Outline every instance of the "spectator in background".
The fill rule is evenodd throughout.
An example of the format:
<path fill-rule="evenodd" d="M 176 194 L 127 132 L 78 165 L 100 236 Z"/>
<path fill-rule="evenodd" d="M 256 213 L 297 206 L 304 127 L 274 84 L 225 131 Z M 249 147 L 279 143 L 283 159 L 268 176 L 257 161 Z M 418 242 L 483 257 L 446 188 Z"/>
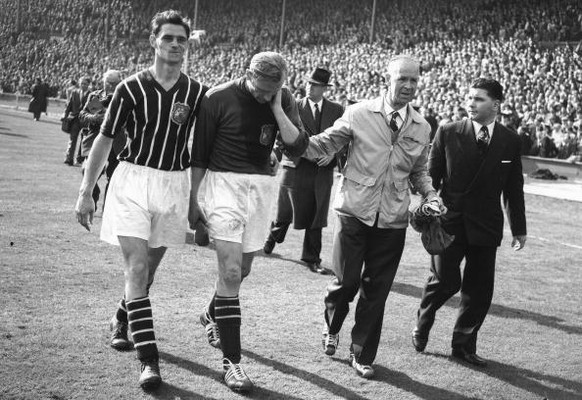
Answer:
<path fill-rule="evenodd" d="M 28 111 L 33 113 L 33 118 L 35 121 L 39 121 L 42 112 L 47 113 L 47 107 L 49 90 L 48 86 L 44 83 L 40 77 L 35 78 L 35 83 L 32 87 L 32 97 L 29 104 Z"/>
<path fill-rule="evenodd" d="M 76 80 L 73 78 L 71 78 L 69 82 L 69 87 L 68 85 L 65 89 L 65 93 L 67 101 L 71 100 L 70 99 L 71 93 L 75 90 L 79 88 L 79 87 Z"/>
<path fill-rule="evenodd" d="M 82 173 L 84 173 L 86 166 L 86 162 L 95 139 L 100 132 L 100 128 L 114 93 L 116 87 L 121 81 L 121 73 L 117 70 L 107 70 L 103 76 L 103 88 L 92 92 L 88 95 L 83 108 L 80 114 L 81 123 L 85 126 L 82 131 L 81 155 L 82 163 Z M 125 144 L 125 135 L 119 134 L 116 138 L 113 143 L 108 159 L 108 163 L 105 170 L 107 175 L 107 184 L 104 197 L 106 196 L 107 188 L 111 177 L 118 163 L 117 156 Z M 92 195 L 95 205 L 96 210 L 101 191 L 97 182 L 93 189 Z M 82 78 L 87 80 L 87 88 L 89 78 Z"/>
<path fill-rule="evenodd" d="M 516 117 L 513 112 L 509 109 L 502 109 L 500 115 L 501 115 L 500 122 L 509 129 L 514 132 L 518 131 L 517 130 Z"/>
<path fill-rule="evenodd" d="M 461 121 L 469 117 L 466 109 L 465 108 L 461 106 L 457 106 L 455 110 L 455 115 L 454 113 L 453 121 Z"/>
<path fill-rule="evenodd" d="M 542 124 L 538 126 L 536 133 L 537 140 L 533 144 L 530 151 L 530 155 L 535 156 L 547 158 L 554 158 L 558 155 L 558 150 L 551 136 L 550 125 Z"/>
<path fill-rule="evenodd" d="M 301 157 L 289 158 L 285 155 L 281 163 L 283 170 L 279 187 L 276 218 L 271 224 L 271 229 L 263 249 L 266 254 L 270 254 L 277 243 L 283 243 L 290 224 L 294 223 L 294 229 L 305 229 L 301 258 L 307 265 L 310 271 L 327 275 L 332 273 L 329 269 L 321 266 L 322 228 L 327 226 L 327 218 L 331 191 L 333 184 L 333 170 L 336 165 L 335 154 L 328 156 L 324 156 L 315 161 L 309 160 Z M 316 135 L 331 126 L 343 113 L 342 106 L 325 98 L 324 94 L 329 86 L 331 72 L 325 68 L 320 67 L 315 69 L 308 80 L 306 87 L 307 97 L 297 102 L 300 117 L 305 129 L 310 136 Z"/>
<path fill-rule="evenodd" d="M 65 155 L 64 163 L 71 166 L 72 166 L 76 160 L 78 164 L 83 162 L 80 142 L 76 158 L 75 156 L 75 152 L 77 148 L 77 144 L 82 125 L 80 114 L 87 100 L 89 93 L 90 77 L 83 77 L 80 81 L 80 88 L 72 89 L 69 94 L 67 103 L 64 114 L 64 118 L 73 117 L 68 145 Z"/>
<path fill-rule="evenodd" d="M 433 139 L 436 132 L 438 128 L 438 122 L 433 108 L 431 107 L 427 107 L 429 108 L 424 108 L 424 111 L 423 116 L 425 119 L 429 124 L 431 128 L 430 141 L 432 142 Z"/>
<path fill-rule="evenodd" d="M 520 139 L 521 143 L 521 154 L 524 155 L 530 155 L 532 146 L 533 146 L 533 142 L 529 129 L 529 127 L 527 126 L 522 125 L 517 129 L 517 133 Z"/>

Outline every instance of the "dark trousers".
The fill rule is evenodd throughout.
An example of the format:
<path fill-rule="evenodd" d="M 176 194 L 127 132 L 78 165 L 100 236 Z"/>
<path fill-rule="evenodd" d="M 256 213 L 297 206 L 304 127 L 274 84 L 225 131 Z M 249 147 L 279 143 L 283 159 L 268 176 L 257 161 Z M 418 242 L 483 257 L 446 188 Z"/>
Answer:
<path fill-rule="evenodd" d="M 282 183 L 279 187 L 279 190 L 277 202 L 277 212 L 275 220 L 271 224 L 269 240 L 273 240 L 277 243 L 282 243 L 284 240 L 289 227 L 293 220 L 293 212 L 291 196 L 291 188 Z"/>
<path fill-rule="evenodd" d="M 371 364 L 375 359 L 380 339 L 386 300 L 391 288 L 404 248 L 406 229 L 383 229 L 367 226 L 354 217 L 339 216 L 336 227 L 333 248 L 333 267 L 337 276 L 328 286 L 325 301 L 326 308 L 324 314 L 330 333 L 338 333 L 349 311 L 349 305 L 359 290 L 360 294 L 355 313 L 355 324 L 351 332 L 353 350 L 357 360 L 363 364 Z"/>
<path fill-rule="evenodd" d="M 417 330 L 427 336 L 434 322 L 437 310 L 449 299 L 460 290 L 461 296 L 459 312 L 453 332 L 452 345 L 453 349 L 462 349 L 471 354 L 476 353 L 477 334 L 488 312 L 493 297 L 495 262 L 497 247 L 488 247 L 469 245 L 461 238 L 457 238 L 441 255 L 431 256 L 431 274 L 424 288 L 418 313 Z M 466 261 L 462 278 L 460 267 L 463 257 Z"/>
<path fill-rule="evenodd" d="M 80 142 L 79 144 L 76 156 L 75 155 L 75 151 L 77 148 L 77 144 L 80 140 L 80 133 L 81 127 L 79 119 L 75 118 L 72 123 L 71 130 L 69 136 L 69 140 L 67 148 L 65 155 L 65 161 L 71 163 L 76 161 L 80 162 L 82 161 L 81 152 L 81 147 Z"/>
<path fill-rule="evenodd" d="M 275 220 L 271 224 L 271 228 L 268 240 L 271 240 L 277 243 L 282 243 L 285 239 L 287 231 L 293 220 L 292 193 L 292 189 L 284 184 L 280 185 L 277 203 L 277 212 Z M 322 262 L 320 257 L 322 246 L 322 228 L 305 229 L 301 260 L 307 262 L 318 263 Z"/>

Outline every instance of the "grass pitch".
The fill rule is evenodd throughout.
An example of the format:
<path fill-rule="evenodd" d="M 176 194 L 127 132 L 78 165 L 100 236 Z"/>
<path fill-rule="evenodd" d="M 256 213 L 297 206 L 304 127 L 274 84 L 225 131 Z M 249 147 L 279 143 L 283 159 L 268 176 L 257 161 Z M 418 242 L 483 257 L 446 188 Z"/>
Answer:
<path fill-rule="evenodd" d="M 529 237 L 525 250 L 516 253 L 511 250 L 509 231 L 499 251 L 495 293 L 492 307 L 479 336 L 479 354 L 489 360 L 489 368 L 479 369 L 451 361 L 449 348 L 458 297 L 454 298 L 439 311 L 425 354 L 416 353 L 409 342 L 422 287 L 428 275 L 429 260 L 416 233 L 409 229 L 404 256 L 386 307 L 382 339 L 375 365 L 377 376 L 371 382 L 357 377 L 347 362 L 353 314 L 349 315 L 340 336 L 340 346 L 335 357 L 324 356 L 320 342 L 324 290 L 329 278 L 311 273 L 298 261 L 303 232 L 291 231 L 286 242 L 276 247 L 272 256 L 258 256 L 241 292 L 243 365 L 257 387 L 249 397 L 259 399 L 582 399 L 582 318 L 580 288 L 582 284 L 582 216 L 580 203 L 526 195 Z M 3 308 L 0 323 L 0 399 L 232 399 L 244 397 L 229 391 L 222 383 L 219 352 L 209 346 L 197 316 L 212 294 L 216 265 L 213 249 L 188 244 L 182 249 L 169 251 L 161 266 L 151 292 L 164 384 L 155 392 L 146 395 L 137 385 L 139 365 L 133 352 L 120 353 L 108 348 L 108 322 L 122 293 L 123 279 L 120 250 L 99 241 L 100 212 L 90 234 L 75 221 L 74 206 L 81 178 L 79 169 L 62 164 L 67 138 L 56 124 L 30 121 L 30 115 L 0 111 L 0 302 Z M 331 227 L 324 230 L 324 264 L 330 261 Z"/>

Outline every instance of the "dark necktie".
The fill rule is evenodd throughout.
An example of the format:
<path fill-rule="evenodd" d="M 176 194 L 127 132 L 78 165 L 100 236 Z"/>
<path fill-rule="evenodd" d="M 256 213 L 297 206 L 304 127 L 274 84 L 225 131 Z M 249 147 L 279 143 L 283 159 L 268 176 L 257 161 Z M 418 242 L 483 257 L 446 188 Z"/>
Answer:
<path fill-rule="evenodd" d="M 484 152 L 487 148 L 489 143 L 490 138 L 487 126 L 482 126 L 477 136 L 477 145 L 480 151 Z"/>
<path fill-rule="evenodd" d="M 389 124 L 392 131 L 391 135 L 392 139 L 392 143 L 396 142 L 398 135 L 398 129 L 399 129 L 397 120 L 398 116 L 398 112 L 394 111 L 391 115 L 391 119 Z"/>
<path fill-rule="evenodd" d="M 318 103 L 314 104 L 315 110 L 314 116 L 315 126 L 318 134 L 319 132 L 320 134 L 321 119 L 321 115 L 318 104 L 316 104 Z"/>

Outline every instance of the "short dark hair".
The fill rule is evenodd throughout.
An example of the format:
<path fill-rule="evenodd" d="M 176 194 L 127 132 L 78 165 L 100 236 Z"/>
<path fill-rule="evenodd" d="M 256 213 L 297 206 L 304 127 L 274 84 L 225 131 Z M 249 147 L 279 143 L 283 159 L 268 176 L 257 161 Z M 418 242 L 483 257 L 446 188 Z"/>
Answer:
<path fill-rule="evenodd" d="M 497 81 L 493 79 L 487 78 L 477 78 L 472 82 L 471 87 L 477 89 L 482 89 L 486 91 L 489 97 L 502 102 L 504 101 L 503 88 L 501 84 Z"/>
<path fill-rule="evenodd" d="M 190 27 L 179 12 L 175 10 L 168 10 L 155 14 L 151 21 L 151 33 L 156 37 L 164 24 L 169 24 L 180 25 L 184 27 L 186 31 L 186 36 L 189 37 L 190 35 Z"/>

